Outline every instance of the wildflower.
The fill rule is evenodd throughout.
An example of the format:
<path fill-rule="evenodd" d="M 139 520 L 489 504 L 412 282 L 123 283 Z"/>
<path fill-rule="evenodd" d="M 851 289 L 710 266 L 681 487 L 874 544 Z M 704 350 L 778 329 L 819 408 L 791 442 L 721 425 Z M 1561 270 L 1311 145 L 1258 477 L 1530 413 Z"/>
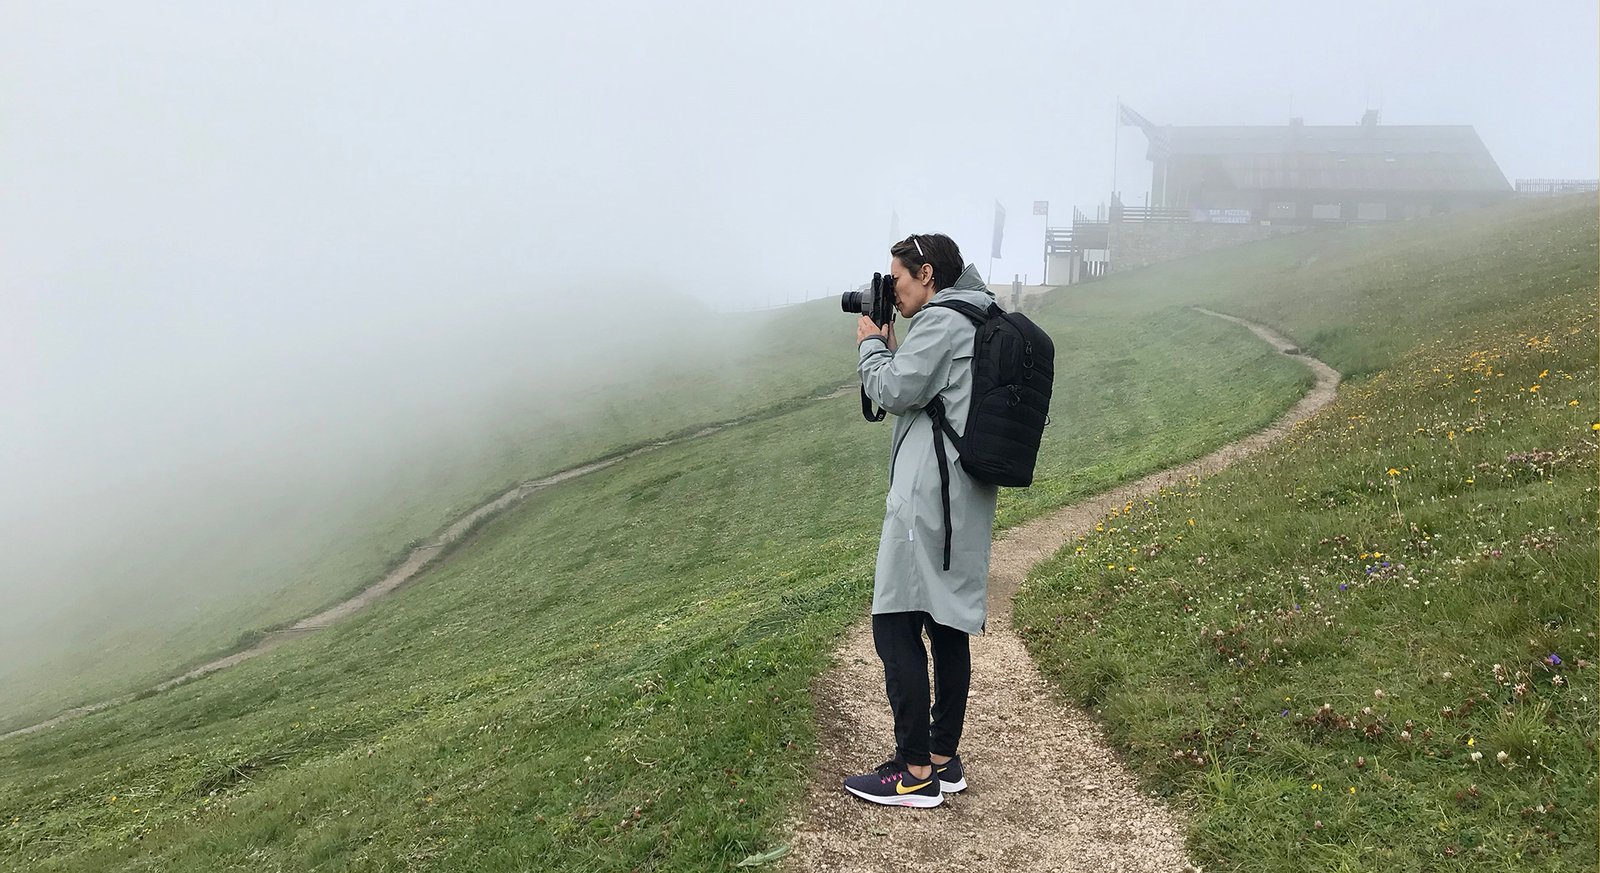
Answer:
<path fill-rule="evenodd" d="M 1569 401 L 1569 407 L 1575 407 L 1579 405 L 1579 401 L 1575 399 Z"/>
<path fill-rule="evenodd" d="M 1476 763 L 1482 760 L 1483 754 L 1478 751 L 1473 751 L 1470 756 L 1471 760 Z"/>
<path fill-rule="evenodd" d="M 1551 653 L 1544 659 L 1546 663 L 1555 666 L 1560 666 L 1563 662 L 1557 653 Z"/>
<path fill-rule="evenodd" d="M 1356 794 L 1357 790 L 1355 786 L 1350 786 L 1348 789 L 1348 794 L 1352 795 Z"/>
<path fill-rule="evenodd" d="M 1387 475 L 1394 477 L 1399 476 L 1401 472 L 1397 469 L 1392 467 L 1387 470 Z"/>
<path fill-rule="evenodd" d="M 1453 674 L 1449 671 L 1446 671 L 1441 674 L 1441 678 L 1445 680 L 1451 679 Z"/>
<path fill-rule="evenodd" d="M 1559 675 L 1557 675 L 1552 677 L 1551 681 L 1553 685 L 1560 686 L 1564 684 L 1564 679 Z"/>
<path fill-rule="evenodd" d="M 1509 761 L 1509 757 L 1508 753 L 1504 751 L 1497 752 L 1496 758 L 1499 763 L 1503 765 Z"/>
<path fill-rule="evenodd" d="M 1189 518 L 1187 524 L 1192 527 L 1196 525 L 1196 521 L 1192 518 Z M 1597 425 L 1597 429 L 1600 429 L 1600 425 Z"/>
<path fill-rule="evenodd" d="M 1320 783 L 1312 783 L 1311 789 L 1315 791 L 1322 791 Z"/>
<path fill-rule="evenodd" d="M 1475 745 L 1475 739 L 1469 736 L 1466 744 L 1470 747 Z"/>
<path fill-rule="evenodd" d="M 1541 386 L 1538 384 L 1534 384 L 1527 390 L 1531 393 L 1537 393 Z"/>
<path fill-rule="evenodd" d="M 1412 736 L 1410 730 L 1402 730 L 1399 736 L 1402 741 L 1407 742 L 1411 740 Z"/>
<path fill-rule="evenodd" d="M 1547 377 L 1549 373 L 1548 369 L 1546 369 L 1541 371 L 1538 378 L 1543 379 Z"/>

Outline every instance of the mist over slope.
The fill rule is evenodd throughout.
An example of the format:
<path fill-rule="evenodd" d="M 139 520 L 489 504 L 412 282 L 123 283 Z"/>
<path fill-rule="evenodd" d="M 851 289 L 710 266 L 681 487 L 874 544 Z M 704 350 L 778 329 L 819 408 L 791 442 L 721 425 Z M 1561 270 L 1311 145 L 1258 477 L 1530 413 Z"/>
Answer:
<path fill-rule="evenodd" d="M 24 385 L 22 427 L 6 429 L 0 472 L 13 487 L 0 510 L 0 598 L 0 706 L 10 721 L 149 681 L 231 643 L 240 633 L 298 617 L 364 584 L 413 539 L 430 534 L 454 515 L 509 485 L 672 430 L 736 414 L 848 378 L 847 320 L 816 303 L 775 313 L 719 313 L 674 289 L 600 282 L 567 290 L 467 289 L 444 300 L 345 301 L 324 307 L 263 304 L 257 318 L 227 318 L 183 304 L 150 305 L 135 318 L 67 310 L 40 314 L 34 328 L 43 345 L 64 352 Z M 87 365 L 91 355 L 123 362 L 116 370 Z"/>

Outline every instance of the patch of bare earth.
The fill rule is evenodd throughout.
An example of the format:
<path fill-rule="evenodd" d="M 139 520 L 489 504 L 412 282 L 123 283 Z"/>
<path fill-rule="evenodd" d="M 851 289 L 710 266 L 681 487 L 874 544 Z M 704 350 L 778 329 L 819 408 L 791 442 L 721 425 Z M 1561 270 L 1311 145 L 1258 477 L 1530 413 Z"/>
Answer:
<path fill-rule="evenodd" d="M 1011 601 L 1030 569 L 1125 503 L 1215 472 L 1267 446 L 1333 400 L 1340 375 L 1321 361 L 1301 356 L 1316 375 L 1315 387 L 1273 425 L 1192 462 L 1162 471 L 1009 530 L 996 541 L 992 555 L 988 633 L 972 639 L 972 682 L 961 752 L 970 788 L 945 797 L 944 805 L 928 810 L 872 805 L 843 791 L 842 779 L 875 766 L 893 754 L 892 721 L 885 696 L 882 666 L 874 651 L 869 622 L 863 620 L 848 631 L 833 668 L 818 678 L 812 689 L 821 749 L 785 865 L 789 870 L 874 871 L 917 869 L 948 871 L 1182 871 L 1192 866 L 1185 850 L 1186 814 L 1145 793 L 1088 714 L 1061 701 L 1044 679 L 1011 626 Z M 1299 355 L 1293 344 L 1268 328 L 1208 310 L 1200 311 L 1243 324 L 1283 353 Z"/>

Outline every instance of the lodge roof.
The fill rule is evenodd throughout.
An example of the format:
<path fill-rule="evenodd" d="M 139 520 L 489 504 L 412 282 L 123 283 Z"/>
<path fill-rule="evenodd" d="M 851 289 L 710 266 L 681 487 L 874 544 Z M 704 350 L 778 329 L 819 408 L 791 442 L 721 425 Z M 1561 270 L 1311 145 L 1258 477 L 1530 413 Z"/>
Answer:
<path fill-rule="evenodd" d="M 1315 126 L 1292 123 L 1273 126 L 1153 126 L 1149 157 L 1198 161 L 1223 172 L 1236 189 L 1298 189 L 1509 192 L 1511 187 L 1471 125 L 1378 125 Z"/>

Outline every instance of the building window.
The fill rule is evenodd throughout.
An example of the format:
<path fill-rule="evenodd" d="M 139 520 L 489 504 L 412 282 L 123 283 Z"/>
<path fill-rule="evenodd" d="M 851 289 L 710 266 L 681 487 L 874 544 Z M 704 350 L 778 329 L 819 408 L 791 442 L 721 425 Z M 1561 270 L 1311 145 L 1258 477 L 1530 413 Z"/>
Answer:
<path fill-rule="evenodd" d="M 1318 220 L 1338 220 L 1341 216 L 1341 204 L 1335 203 L 1330 204 L 1313 204 L 1311 218 Z"/>
<path fill-rule="evenodd" d="M 1387 217 L 1387 206 L 1383 203 L 1362 202 L 1357 205 L 1357 220 L 1385 220 Z"/>

